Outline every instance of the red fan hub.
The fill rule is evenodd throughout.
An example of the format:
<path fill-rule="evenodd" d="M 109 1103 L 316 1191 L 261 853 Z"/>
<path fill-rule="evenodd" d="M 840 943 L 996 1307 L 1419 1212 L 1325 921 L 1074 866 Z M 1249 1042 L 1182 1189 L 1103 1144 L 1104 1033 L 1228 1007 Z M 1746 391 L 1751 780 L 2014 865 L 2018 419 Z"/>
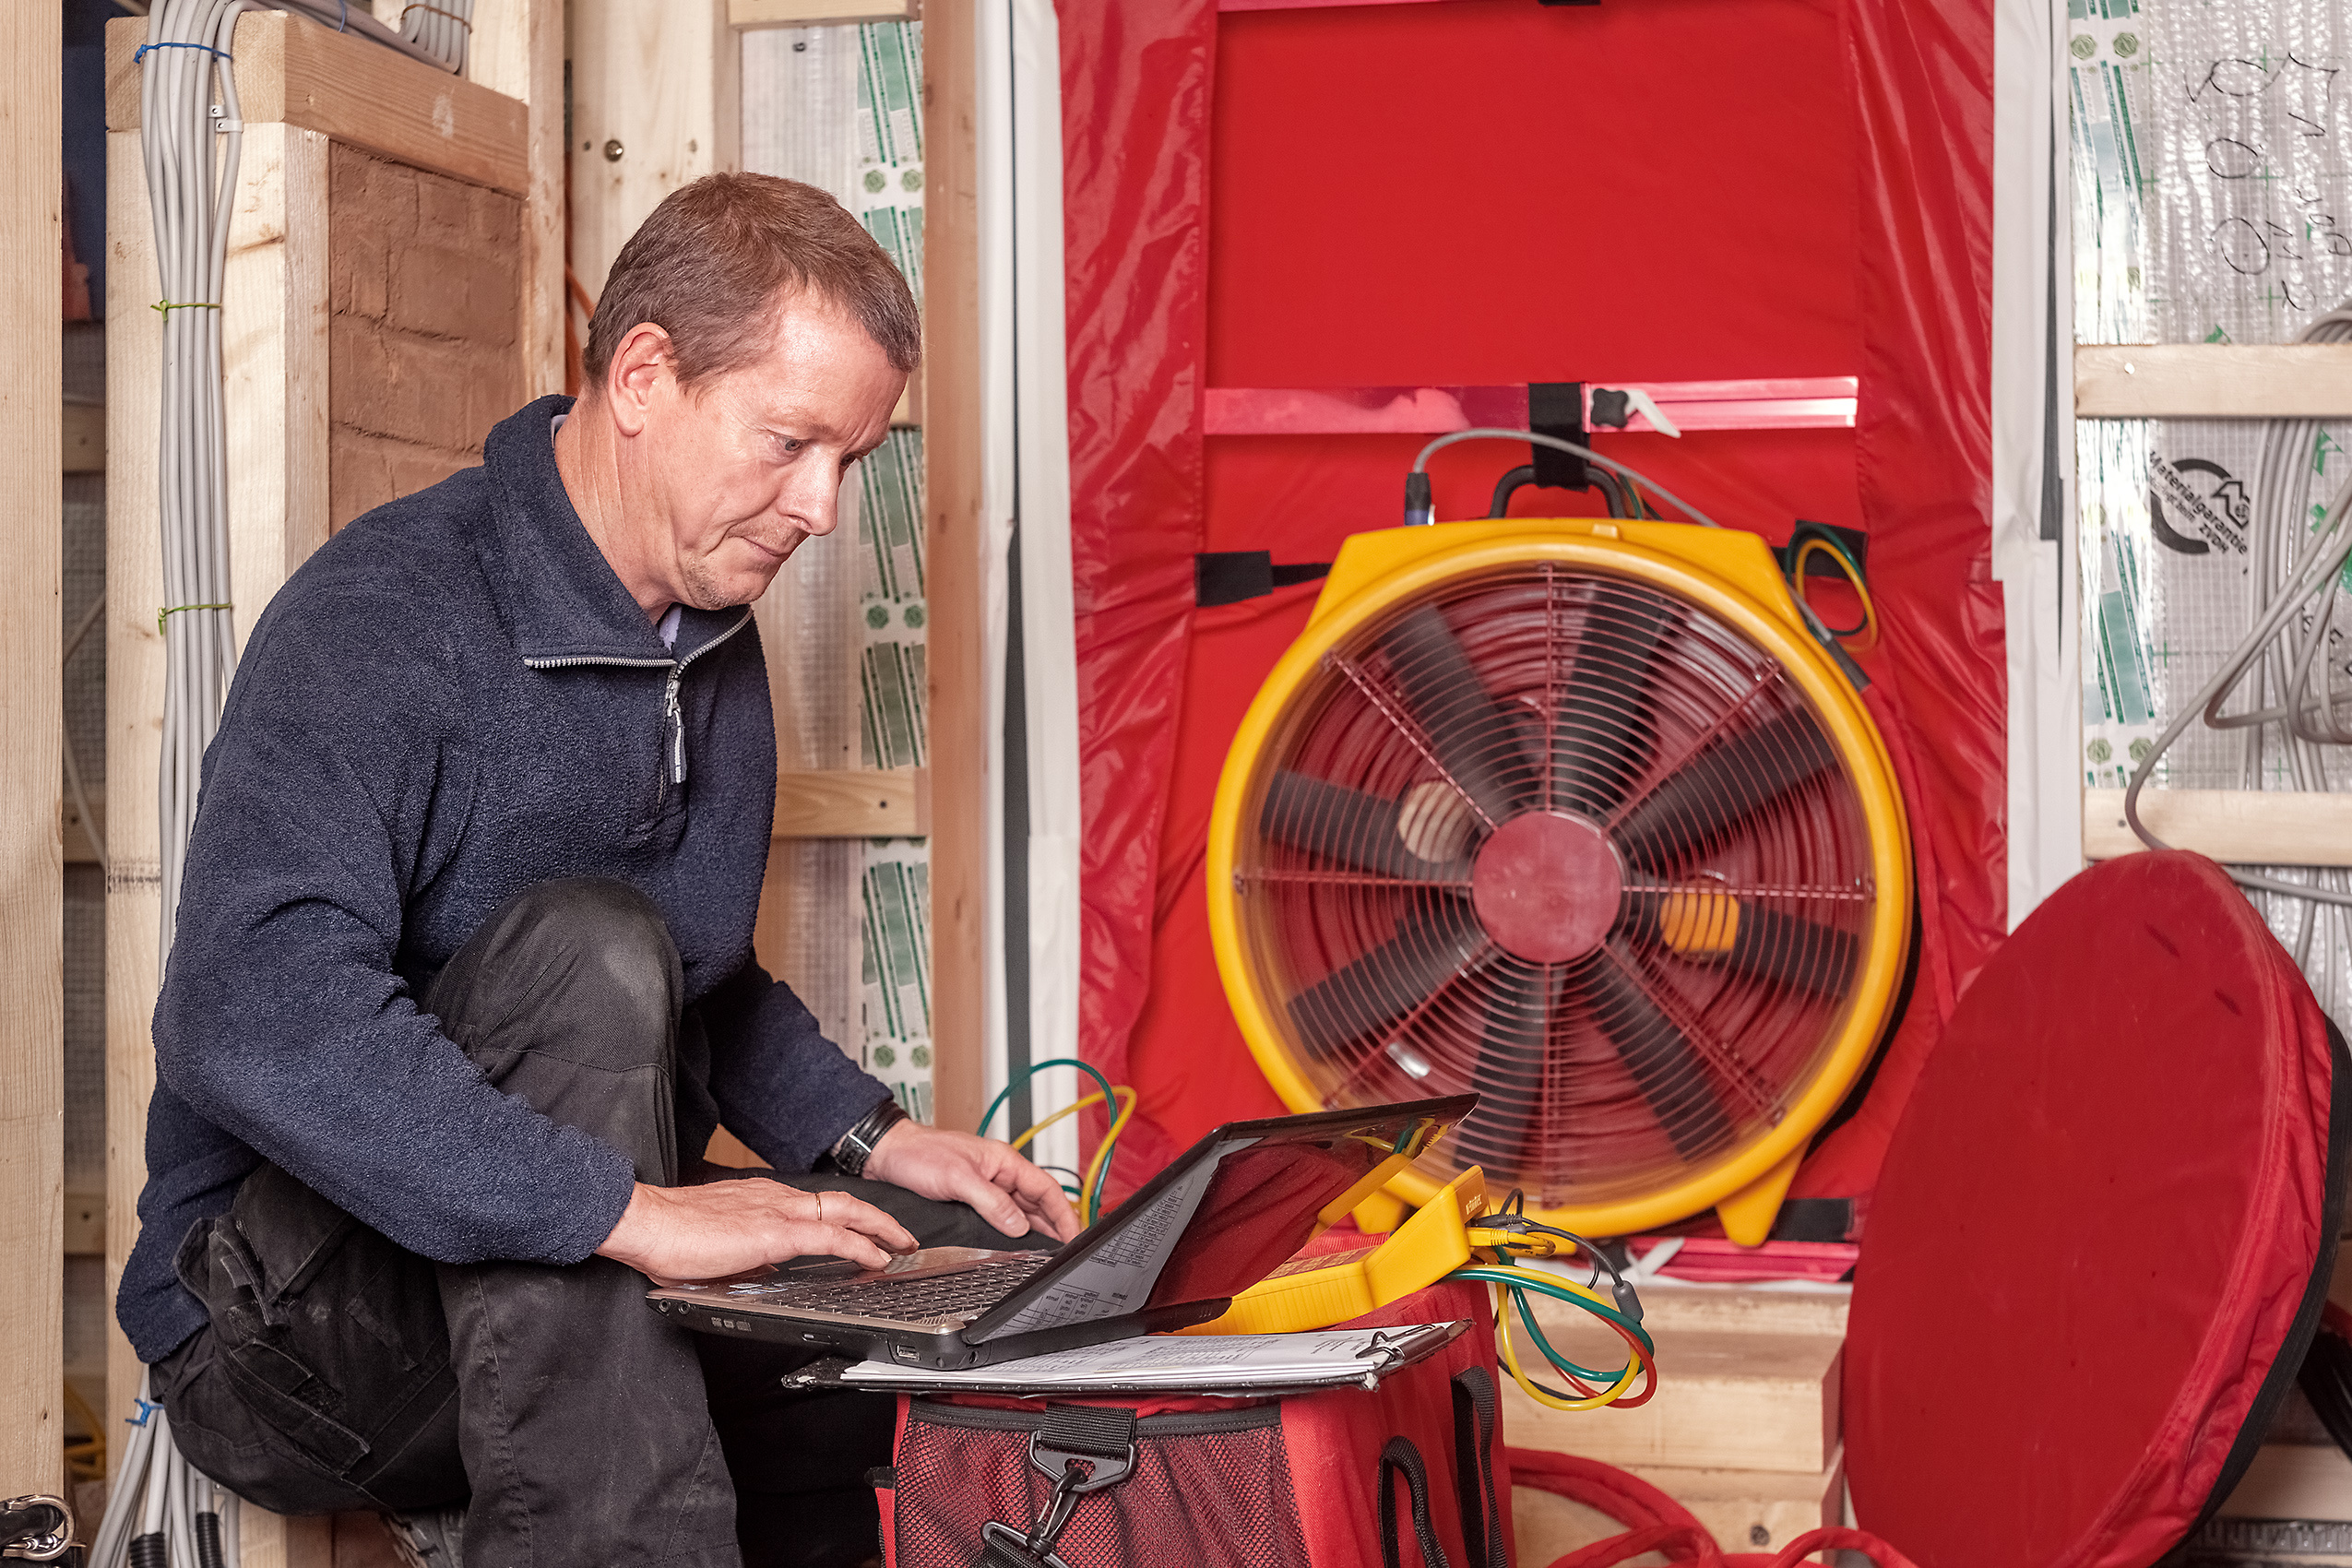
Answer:
<path fill-rule="evenodd" d="M 1623 885 L 1622 868 L 1602 828 L 1586 819 L 1563 813 L 1530 812 L 1505 822 L 1480 846 L 1472 871 L 1472 901 L 1488 935 L 1505 951 L 1531 962 L 1558 963 L 1580 957 L 1598 948 L 1617 921 Z"/>

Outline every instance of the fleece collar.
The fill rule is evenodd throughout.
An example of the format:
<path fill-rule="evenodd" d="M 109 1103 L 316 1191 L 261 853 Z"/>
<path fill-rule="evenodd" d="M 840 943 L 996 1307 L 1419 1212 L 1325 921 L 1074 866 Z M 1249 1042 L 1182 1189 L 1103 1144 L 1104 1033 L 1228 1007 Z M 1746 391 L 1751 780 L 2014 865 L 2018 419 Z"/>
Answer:
<path fill-rule="evenodd" d="M 529 403 L 493 427 L 485 445 L 485 465 L 493 494 L 493 524 L 476 541 L 494 600 L 522 659 L 683 660 L 741 623 L 747 611 L 737 607 L 713 612 L 683 606 L 675 648 L 667 647 L 588 532 L 563 484 L 552 448 L 552 422 L 574 408 L 574 398 L 552 394 Z"/>

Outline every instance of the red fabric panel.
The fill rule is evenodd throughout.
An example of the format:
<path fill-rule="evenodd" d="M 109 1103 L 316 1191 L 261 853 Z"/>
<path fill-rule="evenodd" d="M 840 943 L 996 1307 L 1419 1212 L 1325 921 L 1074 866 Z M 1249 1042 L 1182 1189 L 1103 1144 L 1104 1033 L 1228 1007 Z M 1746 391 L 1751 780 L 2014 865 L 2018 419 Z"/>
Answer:
<path fill-rule="evenodd" d="M 1193 554 L 1202 547 L 1201 333 L 1206 264 L 1205 228 L 1213 0 L 1067 0 L 1058 6 L 1063 73 L 1067 346 L 1079 738 L 1085 832 L 1081 843 L 1081 1052 L 1124 1081 L 1127 1036 L 1148 991 L 1162 813 L 1173 755 L 1193 598 Z M 1122 1140 L 1129 1154 L 1119 1173 L 1127 1191 L 1174 1153 L 1144 1126 Z"/>
<path fill-rule="evenodd" d="M 1276 1108 L 1226 1009 L 1208 946 L 1200 871 L 1211 794 L 1230 737 L 1264 674 L 1304 622 L 1313 588 L 1191 614 L 1182 557 L 1194 550 L 1269 549 L 1277 561 L 1328 560 L 1347 534 L 1395 525 L 1414 437 L 1198 437 L 1198 387 L 1475 384 L 1570 378 L 1678 379 L 1860 374 L 1859 429 L 1600 437 L 1600 445 L 1728 523 L 1782 540 L 1798 516 L 1868 530 L 1887 640 L 1870 663 L 1922 845 L 1925 1017 L 1906 1030 L 1881 1079 L 1903 1086 L 2002 924 L 2002 667 L 1985 513 L 1990 23 L 1984 0 L 1923 16 L 1891 0 L 1857 0 L 1850 26 L 1826 0 L 1661 0 L 1551 9 L 1515 0 L 1229 14 L 1120 0 L 1063 6 L 1073 441 L 1087 809 L 1084 1053 L 1142 1092 L 1117 1179 L 1125 1188 L 1218 1121 Z M 1850 1122 L 1799 1191 L 1824 1194 L 1866 1191 L 1898 1103 Z M 1481 516 L 1493 480 L 1526 450 L 1488 444 L 1451 448 L 1432 464 L 1441 517 Z M 1515 514 L 1598 511 L 1596 499 L 1525 491 Z M 1205 214 L 1208 241 L 1162 239 L 1170 213 Z"/>
<path fill-rule="evenodd" d="M 2037 909 L 1977 978 L 1912 1095 L 1873 1197 L 1848 1331 L 1844 1414 L 1848 1469 L 1859 1519 L 1930 1568 L 2123 1568 L 2155 1562 L 2191 1526 L 2206 1503 L 2317 1268 L 2323 1239 L 2332 1072 L 2327 1025 L 2294 964 L 2219 868 L 2195 855 L 2169 851 L 2111 861 L 2074 878 Z"/>

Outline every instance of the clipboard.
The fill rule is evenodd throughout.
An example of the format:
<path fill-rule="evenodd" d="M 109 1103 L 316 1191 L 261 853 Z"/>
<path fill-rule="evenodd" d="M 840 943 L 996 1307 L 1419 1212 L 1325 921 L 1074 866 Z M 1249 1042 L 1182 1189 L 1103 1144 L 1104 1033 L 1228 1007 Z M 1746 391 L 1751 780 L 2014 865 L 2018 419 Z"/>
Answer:
<path fill-rule="evenodd" d="M 824 1358 L 781 1378 L 783 1388 L 797 1392 L 856 1391 L 886 1394 L 982 1393 L 1004 1397 L 1045 1399 L 1103 1395 L 1147 1395 L 1265 1399 L 1350 1386 L 1373 1392 L 1386 1377 L 1444 1348 L 1470 1328 L 1467 1320 L 1351 1331 L 1336 1329 L 1285 1336 L 1224 1336 L 1234 1341 L 1329 1340 L 1343 1336 L 1362 1342 L 1352 1356 L 1326 1355 L 1324 1365 L 1308 1371 L 1291 1365 L 1253 1377 L 1245 1367 L 1198 1365 L 1187 1378 L 1176 1368 L 1146 1377 L 1113 1371 L 1131 1349 L 1173 1341 L 1195 1358 L 1214 1350 L 1218 1337 L 1158 1336 L 956 1372 L 888 1367 L 886 1381 L 849 1376 L 856 1364 L 842 1357 Z M 1090 1355 L 1106 1364 L 1099 1375 L 1073 1370 L 1073 1364 Z M 1057 1363 L 1050 1375 L 1042 1363 Z"/>

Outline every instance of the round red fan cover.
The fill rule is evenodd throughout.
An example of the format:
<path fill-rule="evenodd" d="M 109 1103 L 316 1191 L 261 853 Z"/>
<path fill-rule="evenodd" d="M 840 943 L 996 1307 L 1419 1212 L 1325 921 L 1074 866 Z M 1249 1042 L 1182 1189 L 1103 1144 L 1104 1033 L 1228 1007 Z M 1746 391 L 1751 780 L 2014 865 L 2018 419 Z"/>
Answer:
<path fill-rule="evenodd" d="M 1845 1364 L 1845 1430 L 1853 1501 L 1859 1521 L 1929 1568 L 2144 1568 L 2194 1527 L 2242 1474 L 2310 1344 L 2333 1265 L 2352 1066 L 2292 960 L 2219 867 L 2197 855 L 2166 851 L 2111 861 L 2068 882 L 2008 938 L 1964 996 L 1897 1128 L 1864 1227 Z"/>

